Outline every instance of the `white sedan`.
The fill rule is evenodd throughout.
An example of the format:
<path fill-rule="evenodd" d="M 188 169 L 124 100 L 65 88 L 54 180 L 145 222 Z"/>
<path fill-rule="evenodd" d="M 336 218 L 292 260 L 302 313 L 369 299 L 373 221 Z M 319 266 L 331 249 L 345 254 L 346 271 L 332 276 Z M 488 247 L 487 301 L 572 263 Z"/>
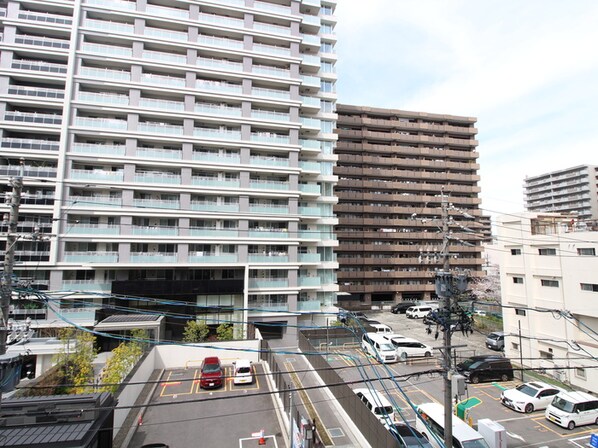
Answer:
<path fill-rule="evenodd" d="M 530 413 L 536 410 L 544 409 L 551 403 L 553 399 L 558 393 L 563 391 L 563 389 L 538 381 L 534 381 L 519 385 L 516 388 L 504 390 L 501 395 L 501 400 L 502 404 L 516 411 L 521 412 Z"/>

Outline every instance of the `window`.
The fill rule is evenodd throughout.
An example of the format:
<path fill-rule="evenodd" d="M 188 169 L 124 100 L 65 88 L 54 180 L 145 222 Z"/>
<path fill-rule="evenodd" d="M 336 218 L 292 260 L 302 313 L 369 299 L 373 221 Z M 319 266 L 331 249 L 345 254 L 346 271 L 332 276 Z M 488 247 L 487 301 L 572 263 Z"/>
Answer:
<path fill-rule="evenodd" d="M 539 248 L 538 251 L 539 255 L 544 256 L 552 256 L 556 255 L 556 249 L 554 248 Z"/>
<path fill-rule="evenodd" d="M 551 280 L 541 279 L 541 285 L 547 287 L 557 287 L 559 286 L 559 282 L 556 280 Z"/>
<path fill-rule="evenodd" d="M 514 350 L 518 350 L 519 348 L 519 344 L 514 342 L 512 342 L 511 345 L 512 345 L 512 349 Z"/>
<path fill-rule="evenodd" d="M 320 102 L 321 111 L 324 113 L 334 113 L 334 103 L 330 101 L 322 100 Z"/>
<path fill-rule="evenodd" d="M 516 284 L 522 284 L 524 283 L 523 278 L 524 277 L 513 277 L 513 283 Z"/>
<path fill-rule="evenodd" d="M 323 93 L 331 93 L 335 92 L 335 86 L 333 82 L 329 81 L 321 81 L 321 85 L 320 88 Z"/>
<path fill-rule="evenodd" d="M 596 254 L 595 249 L 593 248 L 577 248 L 577 251 L 578 255 L 583 256 L 595 256 Z"/>
<path fill-rule="evenodd" d="M 521 255 L 522 252 L 520 248 L 519 250 L 518 248 L 516 249 L 511 249 L 511 255 Z"/>
<path fill-rule="evenodd" d="M 584 379 L 586 378 L 586 375 L 585 368 L 577 367 L 575 369 L 575 373 L 576 377 L 578 377 Z"/>
<path fill-rule="evenodd" d="M 581 290 L 584 291 L 598 292 L 598 284 L 593 284 L 581 283 Z"/>
<path fill-rule="evenodd" d="M 526 316 L 526 310 L 522 309 L 515 309 L 515 314 L 518 315 L 522 316 Z"/>
<path fill-rule="evenodd" d="M 539 350 L 539 354 L 541 359 L 553 360 L 553 353 L 541 350 Z"/>

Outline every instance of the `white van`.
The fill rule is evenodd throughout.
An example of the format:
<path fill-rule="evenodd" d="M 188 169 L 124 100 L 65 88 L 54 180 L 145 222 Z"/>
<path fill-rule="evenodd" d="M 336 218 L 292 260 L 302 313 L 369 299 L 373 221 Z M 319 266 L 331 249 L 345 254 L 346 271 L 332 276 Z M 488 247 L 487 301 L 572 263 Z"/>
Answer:
<path fill-rule="evenodd" d="M 371 332 L 363 334 L 362 339 L 362 349 L 368 354 L 375 358 L 382 363 L 386 363 L 397 362 L 397 352 L 393 345 L 380 334 Z"/>
<path fill-rule="evenodd" d="M 387 398 L 382 395 L 381 393 L 374 389 L 359 388 L 353 390 L 353 391 L 373 414 L 387 427 L 394 423 L 394 410 L 392 405 Z"/>
<path fill-rule="evenodd" d="M 545 418 L 554 423 L 560 426 L 571 430 L 578 426 L 592 424 L 598 424 L 598 398 L 587 393 L 574 391 L 575 392 L 561 392 L 555 396 L 552 402 L 545 410 Z"/>
<path fill-rule="evenodd" d="M 376 333 L 387 334 L 391 334 L 393 331 L 391 327 L 385 324 L 380 323 L 376 323 L 374 324 L 370 324 L 370 326 L 374 329 Z"/>
<path fill-rule="evenodd" d="M 438 306 L 430 305 L 417 305 L 419 306 L 414 306 L 407 309 L 406 313 L 406 317 L 415 319 L 420 318 L 424 318 L 430 311 L 438 309 Z"/>
<path fill-rule="evenodd" d="M 397 354 L 400 358 L 421 357 L 431 357 L 433 349 L 432 347 L 412 338 L 407 338 L 400 335 L 396 338 L 393 334 L 383 336 L 395 347 Z"/>
<path fill-rule="evenodd" d="M 437 403 L 425 403 L 417 406 L 417 411 L 419 415 L 416 419 L 416 428 L 431 444 L 435 448 L 444 448 L 444 406 Z M 453 416 L 452 421 L 453 447 L 458 448 L 489 448 L 488 444 L 480 433 L 455 416 Z M 440 444 L 438 440 L 443 441 Z M 425 425 L 422 420 L 426 421 Z"/>

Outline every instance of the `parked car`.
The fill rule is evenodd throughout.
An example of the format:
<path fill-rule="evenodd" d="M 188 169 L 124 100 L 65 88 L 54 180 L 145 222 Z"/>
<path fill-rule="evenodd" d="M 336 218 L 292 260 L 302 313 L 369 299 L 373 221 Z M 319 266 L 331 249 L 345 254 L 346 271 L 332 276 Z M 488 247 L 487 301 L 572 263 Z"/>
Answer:
<path fill-rule="evenodd" d="M 456 369 L 459 373 L 465 370 L 474 363 L 479 361 L 483 361 L 487 359 L 500 359 L 504 357 L 499 354 L 488 354 L 486 355 L 478 355 L 470 357 L 456 364 Z"/>
<path fill-rule="evenodd" d="M 486 347 L 493 350 L 500 351 L 504 349 L 505 341 L 504 343 L 505 337 L 505 332 L 493 332 L 487 335 L 485 343 Z"/>
<path fill-rule="evenodd" d="M 200 388 L 208 389 L 211 388 L 217 388 L 223 385 L 224 376 L 222 367 L 220 361 L 218 357 L 206 357 L 203 362 L 201 367 L 200 374 Z"/>
<path fill-rule="evenodd" d="M 233 382 L 235 385 L 242 384 L 249 384 L 253 383 L 253 369 L 249 360 L 245 359 L 240 359 L 233 362 Z"/>
<path fill-rule="evenodd" d="M 414 302 L 401 302 L 396 304 L 390 309 L 391 313 L 396 314 L 405 314 L 408 308 L 409 308 L 418 304 Z"/>
<path fill-rule="evenodd" d="M 466 369 L 461 372 L 469 382 L 476 384 L 480 382 L 497 380 L 506 381 L 513 379 L 513 368 L 509 359 L 505 358 L 500 358 L 496 359 L 489 359 L 478 361 L 472 364 Z"/>
<path fill-rule="evenodd" d="M 381 334 L 372 332 L 363 334 L 362 339 L 361 346 L 364 352 L 382 363 L 391 363 L 397 361 L 397 353 L 395 347 Z"/>
<path fill-rule="evenodd" d="M 390 334 L 393 332 L 393 331 L 391 327 L 385 324 L 379 323 L 368 323 L 370 327 L 372 327 L 373 331 L 377 333 Z"/>
<path fill-rule="evenodd" d="M 406 313 L 406 317 L 415 319 L 424 317 L 434 309 L 435 309 L 439 308 L 429 305 L 416 305 L 418 306 L 413 306 L 407 309 Z"/>
<path fill-rule="evenodd" d="M 501 394 L 501 403 L 506 406 L 516 411 L 521 412 L 530 413 L 537 410 L 545 409 L 551 403 L 553 399 L 558 393 L 563 392 L 563 389 L 538 381 L 534 381 L 519 385 L 515 388 L 504 390 Z"/>
<path fill-rule="evenodd" d="M 396 423 L 388 428 L 391 433 L 398 439 L 402 448 L 432 448 L 432 446 L 428 440 L 414 427 L 408 426 L 404 424 Z"/>
<path fill-rule="evenodd" d="M 396 348 L 397 355 L 401 358 L 418 357 L 430 357 L 432 354 L 433 348 L 415 339 L 410 338 L 406 338 L 400 335 L 396 336 L 391 334 L 384 337 Z"/>
<path fill-rule="evenodd" d="M 388 399 L 378 391 L 374 389 L 362 388 L 358 388 L 353 390 L 353 391 L 366 407 L 378 418 L 380 422 L 386 425 L 394 421 L 394 408 Z"/>
<path fill-rule="evenodd" d="M 554 423 L 560 426 L 571 430 L 578 426 L 592 424 L 598 424 L 598 399 L 592 395 L 584 392 L 561 392 L 554 398 L 552 402 L 546 409 L 545 414 L 545 418 Z"/>

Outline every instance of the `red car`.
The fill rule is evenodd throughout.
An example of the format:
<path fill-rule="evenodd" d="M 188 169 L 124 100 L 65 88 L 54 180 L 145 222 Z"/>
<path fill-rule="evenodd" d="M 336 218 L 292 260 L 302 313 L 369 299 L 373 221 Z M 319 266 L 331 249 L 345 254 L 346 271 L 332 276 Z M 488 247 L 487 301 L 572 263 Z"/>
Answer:
<path fill-rule="evenodd" d="M 200 382 L 200 388 L 206 389 L 213 388 L 218 388 L 223 385 L 224 373 L 220 361 L 218 357 L 208 357 L 204 359 L 201 367 Z"/>

